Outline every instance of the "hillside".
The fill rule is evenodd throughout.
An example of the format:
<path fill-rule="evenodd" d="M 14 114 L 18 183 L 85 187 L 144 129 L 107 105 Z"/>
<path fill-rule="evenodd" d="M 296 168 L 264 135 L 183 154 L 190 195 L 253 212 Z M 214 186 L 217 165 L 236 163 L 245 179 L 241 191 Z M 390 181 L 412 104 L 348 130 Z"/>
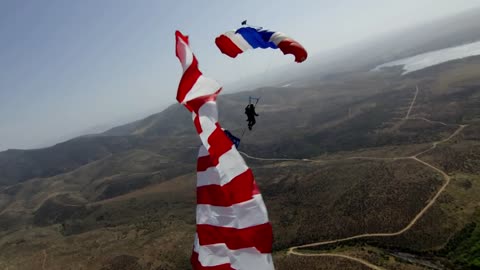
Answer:
<path fill-rule="evenodd" d="M 408 31 L 410 37 L 421 37 L 412 44 L 392 37 L 369 47 L 358 48 L 350 66 L 345 64 L 350 54 L 339 60 L 330 73 L 312 67 L 291 85 L 265 87 L 219 97 L 220 123 L 242 139 L 240 150 L 254 173 L 268 209 L 274 232 L 274 257 L 276 269 L 474 269 L 480 267 L 478 243 L 480 236 L 480 68 L 480 56 L 445 63 L 402 76 L 400 67 L 377 72 L 370 71 L 377 63 L 442 47 L 478 39 L 478 10 L 464 15 L 453 25 L 454 18 Z M 199 142 L 188 111 L 176 104 L 161 112 L 103 133 L 80 137 L 44 149 L 26 150 L 8 150 L 0 154 L 0 269 L 126 269 L 153 270 L 188 269 L 195 228 L 195 169 Z M 259 96 L 257 125 L 242 136 L 246 126 L 244 111 L 249 96 Z M 429 38 L 420 36 L 426 28 L 435 33 Z M 443 26 L 444 32 L 434 32 Z M 398 45 L 402 48 L 391 52 Z"/>

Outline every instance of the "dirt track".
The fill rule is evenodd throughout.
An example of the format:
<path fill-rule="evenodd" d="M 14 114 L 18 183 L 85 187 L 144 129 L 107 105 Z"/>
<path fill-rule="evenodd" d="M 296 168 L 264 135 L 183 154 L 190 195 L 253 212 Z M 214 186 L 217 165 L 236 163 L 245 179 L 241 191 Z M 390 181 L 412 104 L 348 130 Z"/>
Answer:
<path fill-rule="evenodd" d="M 430 148 L 413 156 L 407 157 L 379 158 L 361 157 L 354 157 L 355 159 L 376 160 L 393 160 L 412 159 L 433 170 L 442 175 L 444 182 L 440 189 L 436 193 L 428 202 L 422 210 L 402 229 L 396 232 L 386 233 L 377 233 L 357 235 L 345 238 L 337 239 L 290 247 L 287 254 L 291 254 L 299 256 L 313 256 L 309 253 L 301 253 L 295 250 L 302 248 L 315 247 L 324 245 L 342 242 L 356 239 L 372 237 L 388 237 L 397 236 L 404 233 L 413 227 L 416 223 L 428 210 L 436 201 L 441 194 L 450 183 L 451 178 L 443 171 L 429 163 L 417 158 L 418 155 L 423 154 L 436 148 L 438 144 L 447 142 L 453 138 L 466 127 L 462 124 L 453 134 L 446 139 L 438 142 L 434 142 Z M 340 257 L 361 263 L 373 269 L 382 269 L 379 267 L 371 264 L 357 258 L 342 254 L 328 253 L 319 253 L 313 255 Z"/>
<path fill-rule="evenodd" d="M 416 86 L 416 91 L 414 97 L 412 101 L 405 117 L 405 119 L 409 119 L 410 114 L 413 107 L 416 101 L 416 100 L 419 90 L 418 86 Z"/>
<path fill-rule="evenodd" d="M 45 267 L 47 261 L 48 255 L 45 249 L 44 249 L 42 253 L 43 253 L 43 259 L 42 266 L 42 270 L 43 270 L 47 269 Z"/>

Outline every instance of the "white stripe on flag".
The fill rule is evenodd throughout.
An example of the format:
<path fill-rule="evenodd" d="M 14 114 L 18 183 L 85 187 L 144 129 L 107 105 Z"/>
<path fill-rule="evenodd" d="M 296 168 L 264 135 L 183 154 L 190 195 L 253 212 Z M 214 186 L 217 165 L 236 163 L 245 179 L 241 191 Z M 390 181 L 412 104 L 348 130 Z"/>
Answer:
<path fill-rule="evenodd" d="M 211 95 L 218 91 L 221 87 L 219 83 L 212 79 L 210 79 L 202 75 L 197 79 L 197 80 L 191 89 L 184 98 L 183 103 L 185 103 L 189 101 L 199 97 Z"/>
<path fill-rule="evenodd" d="M 248 270 L 252 269 L 259 270 L 274 270 L 273 262 L 271 254 L 262 254 L 255 248 L 247 248 L 235 250 L 231 250 L 224 244 L 218 244 L 199 246 L 198 235 L 195 236 L 194 251 L 198 254 L 200 264 L 205 267 L 214 266 L 230 263 L 232 268 L 240 270 Z"/>
<path fill-rule="evenodd" d="M 185 43 L 182 39 L 177 37 L 177 44 L 176 48 L 179 53 L 179 59 L 181 63 L 184 73 L 192 63 L 194 58 L 193 53 L 190 48 L 188 44 Z"/>
<path fill-rule="evenodd" d="M 218 119 L 218 115 L 217 106 L 215 101 L 210 101 L 202 105 L 198 112 L 199 120 L 202 131 L 199 135 L 202 142 L 204 146 L 208 149 L 210 148 L 210 143 L 209 145 L 208 139 L 215 130 L 217 128 L 216 124 Z"/>
<path fill-rule="evenodd" d="M 233 146 L 233 147 L 219 158 L 219 164 L 208 168 L 204 171 L 197 171 L 197 187 L 209 185 L 218 185 L 222 186 L 227 184 L 239 175 L 245 172 L 248 168 L 245 163 L 243 159 Z M 208 152 L 203 149 L 199 149 L 199 156 L 208 156 Z"/>
<path fill-rule="evenodd" d="M 241 229 L 268 223 L 267 210 L 263 202 L 261 194 L 257 194 L 250 200 L 227 207 L 214 206 L 202 204 L 197 204 L 197 224 L 202 224 L 216 226 L 227 227 Z"/>
<path fill-rule="evenodd" d="M 248 168 L 245 163 L 243 159 L 239 153 L 234 145 L 232 145 L 232 148 L 221 156 L 220 156 L 218 165 L 216 166 L 220 175 L 220 185 L 224 185 L 230 182 L 234 178 L 248 170 Z"/>
<path fill-rule="evenodd" d="M 221 184 L 220 177 L 219 173 L 216 167 L 209 167 L 207 170 L 203 171 L 197 172 L 197 187 L 211 185 L 219 185 Z"/>
<path fill-rule="evenodd" d="M 203 144 L 202 144 L 199 149 L 199 152 L 198 157 L 200 157 L 209 156 L 209 152 L 208 151 Z"/>

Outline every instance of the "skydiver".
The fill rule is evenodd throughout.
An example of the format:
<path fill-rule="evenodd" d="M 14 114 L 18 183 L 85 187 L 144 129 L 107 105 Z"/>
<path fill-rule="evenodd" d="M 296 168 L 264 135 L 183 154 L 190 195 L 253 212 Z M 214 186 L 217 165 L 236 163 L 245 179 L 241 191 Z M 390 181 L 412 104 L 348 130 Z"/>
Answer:
<path fill-rule="evenodd" d="M 248 104 L 245 109 L 245 113 L 247 116 L 248 126 L 249 130 L 252 130 L 253 124 L 254 126 L 256 122 L 255 117 L 255 116 L 259 116 L 255 111 L 255 106 L 252 104 Z"/>

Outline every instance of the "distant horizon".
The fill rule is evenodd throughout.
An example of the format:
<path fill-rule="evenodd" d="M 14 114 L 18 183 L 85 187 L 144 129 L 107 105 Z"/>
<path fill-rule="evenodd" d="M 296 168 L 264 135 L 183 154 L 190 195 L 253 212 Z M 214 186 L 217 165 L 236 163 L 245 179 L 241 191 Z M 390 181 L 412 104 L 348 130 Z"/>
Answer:
<path fill-rule="evenodd" d="M 313 60 L 316 55 L 327 55 L 332 51 L 416 26 L 460 14 L 480 7 L 475 1 L 463 0 L 453 4 L 449 1 L 408 1 L 404 3 L 384 3 L 378 0 L 372 0 L 360 5 L 354 1 L 346 0 L 341 3 L 307 0 L 293 8 L 276 3 L 279 8 L 277 16 L 267 18 L 265 11 L 271 9 L 269 4 L 255 4 L 257 9 L 249 9 L 246 3 L 237 6 L 213 0 L 208 7 L 187 1 L 173 1 L 129 3 L 86 1 L 70 4 L 55 0 L 45 5 L 29 0 L 22 2 L 8 0 L 0 3 L 0 35 L 10 41 L 0 46 L 0 59 L 9 69 L 0 70 L 0 131 L 0 151 L 11 149 L 31 149 L 44 148 L 76 137 L 100 132 L 141 119 L 162 111 L 173 104 L 180 71 L 173 54 L 173 29 L 179 29 L 190 35 L 192 47 L 198 55 L 200 64 L 206 75 L 215 79 L 227 87 L 227 94 L 240 92 L 231 86 L 278 67 L 301 68 L 290 64 L 293 60 L 274 51 L 268 53 L 258 52 L 248 53 L 234 60 L 220 54 L 212 41 L 217 34 L 239 26 L 240 20 L 244 18 L 272 29 L 286 32 L 302 43 L 309 51 Z M 219 14 L 216 23 L 208 26 L 200 23 L 212 14 Z M 186 11 L 195 11 L 190 20 L 182 19 Z M 382 19 L 389 20 L 390 25 L 378 24 Z M 417 16 L 421 11 L 423 16 Z"/>

